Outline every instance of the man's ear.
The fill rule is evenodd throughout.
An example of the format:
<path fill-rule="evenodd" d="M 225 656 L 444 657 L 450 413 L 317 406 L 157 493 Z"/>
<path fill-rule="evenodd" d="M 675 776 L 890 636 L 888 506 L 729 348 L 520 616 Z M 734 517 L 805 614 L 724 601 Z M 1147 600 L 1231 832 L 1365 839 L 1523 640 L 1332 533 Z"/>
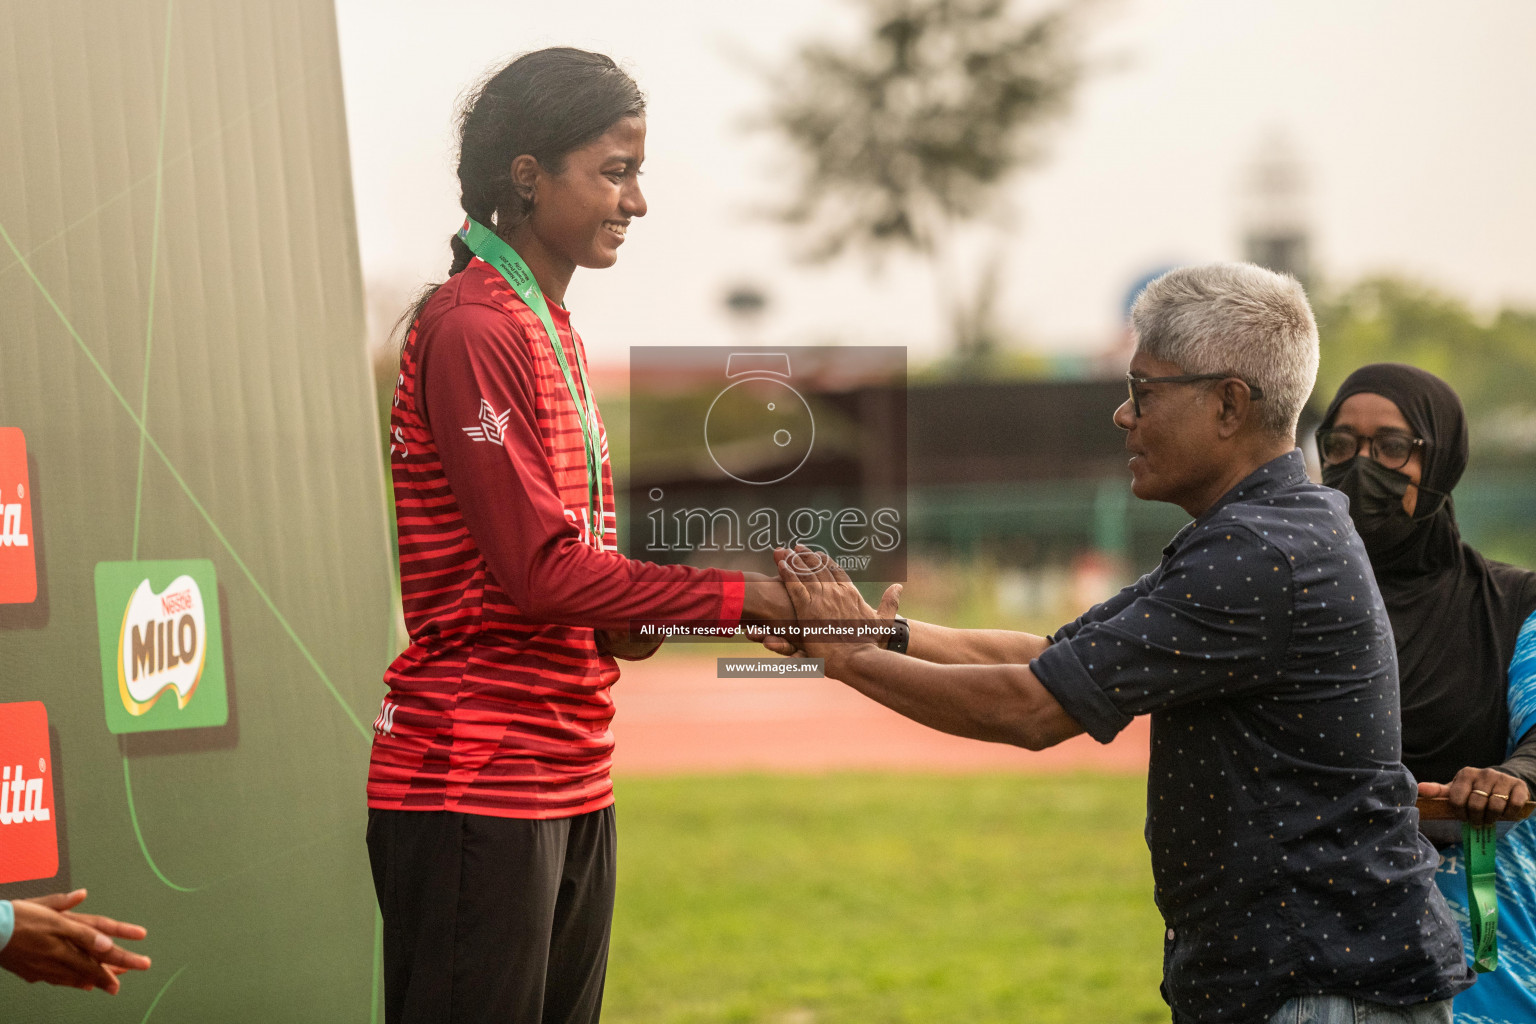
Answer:
<path fill-rule="evenodd" d="M 1256 413 L 1248 385 L 1237 378 L 1229 378 L 1217 383 L 1212 395 L 1218 400 L 1216 429 L 1219 437 L 1225 440 L 1238 434 Z"/>

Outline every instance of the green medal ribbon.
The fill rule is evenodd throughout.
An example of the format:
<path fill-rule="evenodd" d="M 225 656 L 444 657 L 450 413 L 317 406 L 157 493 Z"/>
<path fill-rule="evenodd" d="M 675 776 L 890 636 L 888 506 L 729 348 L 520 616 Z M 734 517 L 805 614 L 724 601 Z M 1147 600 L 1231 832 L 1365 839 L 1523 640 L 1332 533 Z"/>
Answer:
<path fill-rule="evenodd" d="M 518 253 L 490 229 L 472 218 L 467 218 L 457 234 L 477 257 L 495 268 L 542 323 L 580 419 L 587 465 L 589 501 L 589 526 L 601 550 L 604 531 L 602 467 L 594 403 L 580 349 L 576 350 L 577 367 L 586 403 L 579 394 L 544 295 L 534 276 Z"/>
<path fill-rule="evenodd" d="M 1496 826 L 1475 826 L 1463 823 L 1463 847 L 1466 866 L 1468 903 L 1472 929 L 1474 970 L 1479 974 L 1497 970 L 1497 925 L 1498 917 L 1495 862 L 1496 840 Z"/>

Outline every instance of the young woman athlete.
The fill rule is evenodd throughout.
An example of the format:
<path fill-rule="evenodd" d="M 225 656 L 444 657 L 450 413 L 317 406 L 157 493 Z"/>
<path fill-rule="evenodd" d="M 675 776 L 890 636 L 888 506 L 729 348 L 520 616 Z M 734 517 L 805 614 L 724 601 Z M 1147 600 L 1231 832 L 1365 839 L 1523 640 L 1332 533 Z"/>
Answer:
<path fill-rule="evenodd" d="M 418 303 L 404 343 L 391 420 L 391 455 L 403 602 L 411 643 L 385 673 L 389 690 L 376 721 L 368 784 L 368 847 L 383 923 L 386 1019 L 391 1024 L 443 1021 L 583 1024 L 599 1019 L 614 893 L 616 835 L 611 782 L 614 657 L 643 657 L 657 646 L 625 633 L 638 620 L 791 618 L 782 584 L 765 576 L 632 561 L 615 552 L 613 491 L 604 428 L 587 384 L 584 350 L 563 300 L 576 267 L 612 267 L 632 221 L 647 212 L 638 179 L 646 142 L 645 103 L 633 80 L 604 55 L 557 47 L 520 56 L 487 80 L 461 110 L 459 176 L 466 221 L 455 236 L 450 277 Z"/>

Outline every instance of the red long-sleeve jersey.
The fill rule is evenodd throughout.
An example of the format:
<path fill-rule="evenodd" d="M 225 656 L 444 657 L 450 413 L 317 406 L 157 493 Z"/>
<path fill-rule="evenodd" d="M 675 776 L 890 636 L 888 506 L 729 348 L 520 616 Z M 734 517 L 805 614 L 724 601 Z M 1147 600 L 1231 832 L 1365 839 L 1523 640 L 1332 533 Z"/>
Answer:
<path fill-rule="evenodd" d="M 590 530 L 587 470 L 580 419 L 542 324 L 492 267 L 477 259 L 437 290 L 406 337 L 391 418 L 391 455 L 404 612 L 412 643 L 385 672 L 389 690 L 376 721 L 367 791 L 370 808 L 448 810 L 521 818 L 566 818 L 611 804 L 611 685 L 619 676 L 615 661 L 595 648 L 594 628 L 626 629 L 635 619 L 739 619 L 744 591 L 741 574 L 635 561 L 618 554 L 606 434 L 598 417 L 603 479 L 603 544 Z M 580 343 L 567 311 L 552 302 L 550 310 L 574 376 Z"/>

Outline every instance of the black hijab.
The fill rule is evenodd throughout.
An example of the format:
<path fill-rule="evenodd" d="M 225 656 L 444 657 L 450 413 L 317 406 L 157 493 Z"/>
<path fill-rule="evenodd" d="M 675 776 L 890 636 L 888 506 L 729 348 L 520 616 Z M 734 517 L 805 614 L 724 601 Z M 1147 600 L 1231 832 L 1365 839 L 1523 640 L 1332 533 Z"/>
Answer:
<path fill-rule="evenodd" d="M 1343 402 L 1352 395 L 1371 392 L 1394 402 L 1416 435 L 1424 440 L 1421 485 L 1447 496 L 1443 501 L 1421 490 L 1411 528 L 1399 542 L 1372 552 L 1372 565 L 1393 629 L 1398 653 L 1402 711 L 1403 761 L 1419 781 L 1449 782 L 1460 768 L 1496 766 L 1505 760 L 1508 725 L 1507 672 L 1519 629 L 1536 606 L 1536 573 L 1486 559 L 1461 539 L 1449 494 L 1464 472 L 1470 452 L 1463 404 L 1448 384 L 1428 372 L 1402 364 L 1381 363 L 1364 366 L 1346 378 L 1326 412 L 1321 429 L 1331 427 Z"/>

